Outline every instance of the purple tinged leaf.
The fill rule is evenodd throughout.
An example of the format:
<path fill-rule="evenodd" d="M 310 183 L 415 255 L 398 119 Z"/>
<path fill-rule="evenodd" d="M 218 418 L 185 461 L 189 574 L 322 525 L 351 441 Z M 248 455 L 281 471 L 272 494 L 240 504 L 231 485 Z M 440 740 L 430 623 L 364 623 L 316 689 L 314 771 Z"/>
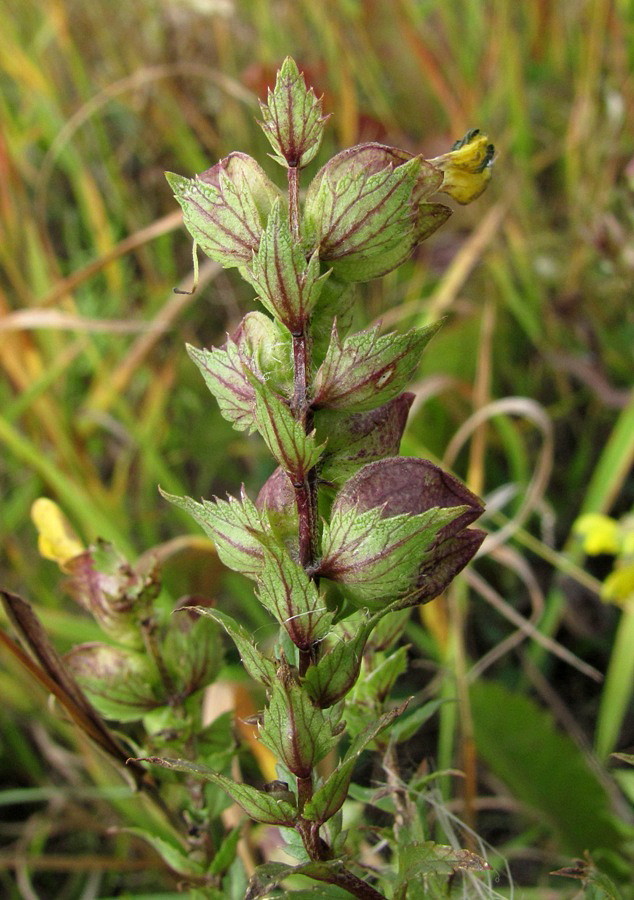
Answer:
<path fill-rule="evenodd" d="M 307 246 L 318 248 L 320 257 L 332 267 L 337 277 L 344 281 L 367 281 L 391 271 L 407 259 L 416 245 L 444 222 L 452 212 L 439 204 L 426 204 L 421 201 L 439 188 L 443 178 L 442 173 L 421 158 L 396 148 L 374 143 L 368 143 L 349 148 L 331 159 L 319 172 L 309 187 L 305 205 L 305 238 Z"/>
<path fill-rule="evenodd" d="M 315 376 L 313 405 L 317 408 L 325 408 L 359 412 L 373 410 L 395 398 L 411 379 L 417 368 L 424 349 L 439 327 L 439 323 L 424 328 L 415 329 L 403 335 L 395 334 L 380 335 L 378 326 L 352 335 L 341 341 L 337 333 L 336 323 L 333 327 L 331 341 L 324 362 Z"/>
<path fill-rule="evenodd" d="M 301 565 L 291 558 L 286 550 L 270 542 L 268 547 L 262 551 L 264 564 L 258 576 L 258 596 L 261 603 L 287 632 L 294 644 L 302 650 L 307 650 L 316 642 L 323 639 L 328 632 L 333 618 L 333 613 L 329 612 L 325 600 L 320 594 L 314 581 L 309 578 Z"/>
<path fill-rule="evenodd" d="M 287 341 L 282 329 L 261 313 L 253 312 L 246 315 L 235 332 L 221 348 L 199 349 L 187 345 L 188 353 L 201 372 L 208 388 L 217 400 L 223 417 L 232 423 L 236 430 L 255 431 L 255 391 L 250 375 L 260 381 L 269 380 L 276 385 L 292 388 L 292 364 L 290 334 Z"/>
<path fill-rule="evenodd" d="M 410 201 L 421 161 L 416 158 L 395 169 L 388 165 L 381 171 L 371 175 L 367 170 L 350 171 L 338 178 L 327 168 L 315 194 L 309 190 L 306 200 L 304 214 L 305 227 L 311 244 L 317 248 L 321 259 L 334 269 L 336 275 L 343 280 L 369 280 L 390 270 L 384 259 L 397 245 L 399 262 L 405 260 L 415 245 L 415 233 L 413 209 Z M 363 264 L 362 277 L 350 277 L 350 264 Z"/>
<path fill-rule="evenodd" d="M 443 540 L 433 550 L 421 566 L 413 590 L 413 596 L 418 603 L 428 602 L 443 593 L 456 576 L 468 564 L 478 551 L 486 536 L 486 532 L 479 529 L 466 528 L 461 533 Z M 412 596 L 408 600 L 408 605 L 411 605 Z"/>
<path fill-rule="evenodd" d="M 373 175 L 383 172 L 387 168 L 395 168 L 413 159 L 414 155 L 402 149 L 376 142 L 368 142 L 344 149 L 334 156 L 319 171 L 309 186 L 307 198 L 312 197 L 318 190 L 322 180 L 326 175 L 334 182 L 349 176 L 357 176 L 362 174 Z M 435 193 L 441 187 L 444 177 L 443 172 L 427 161 L 421 159 L 421 164 L 413 194 L 413 199 L 419 202 Z"/>
<path fill-rule="evenodd" d="M 450 218 L 452 211 L 447 207 L 442 204 L 436 203 L 422 203 L 417 208 L 415 231 L 416 240 L 416 244 L 421 243 L 429 237 L 445 223 Z"/>
<path fill-rule="evenodd" d="M 328 436 L 328 443 L 321 461 L 320 476 L 324 481 L 340 485 L 354 474 L 365 464 L 398 454 L 401 440 L 406 425 L 408 413 L 414 398 L 413 393 L 403 393 L 389 402 L 370 411 L 359 413 L 344 413 L 339 411 L 321 410 L 315 414 L 316 433 Z"/>
<path fill-rule="evenodd" d="M 203 500 L 199 503 L 188 497 L 180 497 L 161 491 L 162 495 L 170 502 L 189 513 L 201 526 L 205 532 L 214 542 L 219 558 L 227 567 L 253 578 L 258 578 L 263 566 L 263 554 L 262 543 L 267 540 L 270 533 L 268 522 L 243 492 L 241 501 L 229 496 L 227 502 L 216 498 L 214 501 Z"/>
<path fill-rule="evenodd" d="M 279 192 L 258 164 L 246 154 L 234 152 L 194 179 L 188 179 L 172 173 L 165 174 L 183 211 L 185 225 L 195 241 L 207 255 L 225 267 L 240 266 L 250 263 L 253 253 L 258 251 L 261 232 L 273 204 L 279 196 Z"/>
<path fill-rule="evenodd" d="M 223 663 L 223 656 L 219 630 L 210 617 L 205 617 L 193 608 L 179 605 L 167 624 L 161 630 L 162 647 L 161 651 L 165 666 L 171 677 L 175 690 L 183 700 L 211 683 L 216 677 Z M 204 606 L 195 609 L 202 610 Z"/>
<path fill-rule="evenodd" d="M 214 348 L 210 351 L 187 346 L 187 352 L 201 372 L 207 386 L 216 399 L 223 417 L 232 423 L 235 430 L 252 432 L 256 428 L 254 419 L 255 399 L 255 391 L 245 375 L 245 360 L 237 346 L 229 337 L 227 341 L 221 348 Z"/>
<path fill-rule="evenodd" d="M 293 334 L 301 334 L 320 296 L 325 281 L 329 273 L 321 274 L 319 258 L 315 252 L 307 262 L 302 246 L 293 241 L 287 217 L 278 201 L 274 207 L 262 237 L 258 254 L 254 256 L 250 266 L 243 270 L 243 274 L 256 290 L 263 305 Z"/>
<path fill-rule="evenodd" d="M 319 148 L 325 123 L 328 117 L 322 115 L 321 99 L 317 99 L 312 88 L 307 89 L 303 75 L 292 58 L 287 57 L 278 72 L 275 88 L 268 92 L 267 104 L 260 102 L 260 107 L 263 119 L 260 124 L 275 153 L 273 158 L 284 166 L 301 168 L 307 165 L 315 156 Z"/>
<path fill-rule="evenodd" d="M 143 655 L 102 643 L 94 642 L 77 645 L 64 656 L 64 661 L 100 714 L 106 718 L 122 722 L 138 721 L 148 712 L 162 705 L 166 701 L 161 695 L 158 674 Z"/>
<path fill-rule="evenodd" d="M 191 762 L 187 760 L 155 757 L 134 759 L 135 762 L 147 762 L 157 765 L 214 783 L 223 790 L 254 820 L 266 824 L 292 826 L 297 818 L 297 811 L 288 801 L 277 799 L 272 795 L 259 790 L 249 785 L 237 783 L 232 779 L 215 771 L 204 765 Z"/>
<path fill-rule="evenodd" d="M 258 509 L 265 511 L 273 532 L 277 538 L 279 543 L 298 549 L 299 519 L 295 491 L 289 477 L 281 467 L 277 467 L 273 473 L 267 480 L 260 491 L 256 500 L 256 505 Z"/>
<path fill-rule="evenodd" d="M 382 715 L 368 726 L 355 738 L 347 752 L 339 764 L 326 781 L 314 794 L 311 800 L 307 802 L 303 814 L 306 819 L 320 823 L 326 822 L 336 814 L 346 799 L 350 783 L 356 763 L 361 754 L 371 742 L 399 716 L 406 710 L 410 702 L 409 698 L 397 707 Z"/>
<path fill-rule="evenodd" d="M 319 574 L 340 583 L 346 595 L 355 605 L 375 608 L 387 601 L 402 598 L 400 606 L 405 608 L 438 595 L 474 555 L 482 541 L 484 532 L 465 530 L 483 511 L 482 502 L 455 478 L 426 460 L 403 458 L 392 458 L 368 464 L 346 483 L 334 501 L 329 525 L 324 528 Z"/>
<path fill-rule="evenodd" d="M 318 574 L 337 582 L 346 596 L 355 606 L 376 609 L 397 598 L 408 596 L 416 578 L 424 554 L 433 546 L 439 533 L 463 510 L 435 508 L 416 515 L 407 513 L 387 518 L 382 517 L 381 507 L 361 512 L 355 508 L 343 511 L 333 507 L 330 523 L 324 527 L 322 546 L 323 557 L 319 565 Z"/>
<path fill-rule="evenodd" d="M 208 617 L 222 626 L 233 641 L 240 654 L 244 667 L 250 676 L 266 685 L 272 684 L 276 677 L 276 668 L 273 662 L 258 651 L 251 636 L 243 626 L 230 616 L 213 608 L 205 607 L 189 607 L 201 616 Z"/>
<path fill-rule="evenodd" d="M 408 457 L 397 457 L 369 464 L 347 482 L 337 496 L 334 507 L 342 511 L 356 508 L 361 512 L 378 507 L 382 508 L 382 517 L 389 517 L 405 513 L 416 514 L 436 508 L 468 507 L 465 511 L 442 531 L 443 538 L 457 533 L 480 516 L 484 510 L 484 503 L 458 479 L 428 460 Z"/>
<path fill-rule="evenodd" d="M 314 767 L 336 744 L 337 738 L 333 735 L 329 720 L 319 708 L 315 707 L 301 687 L 295 682 L 288 666 L 281 667 L 278 673 L 278 679 L 273 686 L 269 704 L 264 714 L 263 723 L 260 730 L 260 739 L 284 764 L 290 772 L 300 778 L 309 778 Z"/>
<path fill-rule="evenodd" d="M 295 494 L 290 478 L 281 467 L 277 467 L 264 484 L 259 493 L 255 503 L 258 509 L 266 510 L 269 516 L 277 514 L 285 516 L 289 514 L 291 510 L 296 509 Z"/>

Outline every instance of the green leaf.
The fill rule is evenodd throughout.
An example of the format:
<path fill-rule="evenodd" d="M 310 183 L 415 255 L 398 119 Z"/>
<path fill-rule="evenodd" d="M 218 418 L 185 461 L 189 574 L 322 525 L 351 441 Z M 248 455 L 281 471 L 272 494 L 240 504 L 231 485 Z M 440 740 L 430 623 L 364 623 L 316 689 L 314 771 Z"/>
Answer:
<path fill-rule="evenodd" d="M 255 160 L 243 153 L 234 152 L 192 180 L 169 172 L 165 176 L 183 210 L 185 225 L 195 241 L 208 256 L 225 267 L 240 266 L 250 262 L 253 254 L 259 247 L 261 233 L 273 204 L 280 194 Z"/>
<path fill-rule="evenodd" d="M 320 594 L 314 582 L 308 576 L 301 565 L 291 558 L 285 549 L 270 543 L 263 552 L 264 564 L 258 578 L 258 596 L 261 603 L 277 620 L 286 630 L 294 644 L 305 651 L 315 642 L 324 638 L 328 631 L 334 615 L 328 610 L 325 600 Z"/>
<path fill-rule="evenodd" d="M 209 684 L 215 679 L 223 663 L 223 655 L 219 629 L 209 618 L 203 618 L 191 612 L 185 612 L 183 608 L 177 608 L 164 629 L 161 645 L 161 653 L 166 669 L 170 673 L 174 689 L 183 700 Z"/>
<path fill-rule="evenodd" d="M 354 334 L 341 341 L 335 324 L 332 330 L 331 341 L 324 362 L 315 376 L 314 389 L 314 406 L 318 408 L 340 409 L 355 412 L 373 410 L 394 399 L 404 388 L 412 378 L 419 364 L 424 348 L 440 326 L 440 322 L 424 328 L 414 329 L 403 335 L 392 333 L 380 336 L 379 326 Z"/>
<path fill-rule="evenodd" d="M 65 663 L 98 711 L 105 718 L 123 722 L 137 721 L 150 711 L 164 704 L 158 672 L 143 654 L 98 642 L 76 645 L 64 658 Z"/>
<path fill-rule="evenodd" d="M 404 712 L 409 704 L 409 699 L 397 707 L 382 715 L 363 730 L 354 740 L 342 760 L 326 781 L 314 794 L 310 801 L 306 805 L 303 812 L 304 818 L 321 823 L 325 822 L 333 816 L 341 807 L 345 801 L 355 765 L 360 755 L 366 748 L 382 731 L 390 726 L 394 720 Z"/>
<path fill-rule="evenodd" d="M 364 677 L 358 686 L 363 696 L 376 700 L 383 701 L 387 698 L 397 678 L 407 670 L 407 646 L 403 646 L 384 658 L 378 653 L 371 669 Z"/>
<path fill-rule="evenodd" d="M 432 841 L 414 841 L 398 848 L 398 858 L 399 870 L 397 887 L 403 883 L 429 875 L 444 875 L 449 876 L 460 870 L 483 871 L 490 870 L 491 866 L 481 857 L 468 850 L 457 850 L 450 846 L 437 844 Z"/>
<path fill-rule="evenodd" d="M 281 678 L 273 687 L 268 707 L 265 712 L 259 738 L 293 774 L 301 778 L 309 777 L 313 768 L 334 746 L 337 739 L 333 736 L 329 721 L 321 710 L 314 706 L 306 692 L 294 682 L 289 672 L 287 677 L 282 671 Z"/>
<path fill-rule="evenodd" d="M 273 683 L 276 676 L 276 667 L 273 662 L 258 651 L 251 636 L 243 626 L 230 616 L 214 608 L 195 606 L 185 608 L 193 610 L 202 616 L 206 616 L 221 625 L 234 642 L 240 654 L 243 665 L 250 676 L 266 685 Z"/>
<path fill-rule="evenodd" d="M 146 762 L 157 765 L 170 770 L 179 772 L 211 782 L 219 786 L 252 818 L 261 823 L 277 825 L 292 825 L 297 817 L 297 811 L 286 800 L 277 800 L 272 796 L 249 785 L 237 783 L 232 779 L 213 770 L 206 766 L 181 759 L 175 759 L 156 757 L 146 757 L 135 760 L 139 762 Z"/>
<path fill-rule="evenodd" d="M 426 551 L 432 547 L 442 529 L 461 515 L 466 507 L 432 508 L 416 515 L 405 513 L 384 519 L 380 507 L 359 512 L 356 508 L 340 508 L 335 503 L 330 523 L 324 526 L 322 542 L 322 558 L 319 568 L 319 574 L 337 582 L 354 605 L 378 608 L 387 601 L 403 596 L 414 587 Z"/>
<path fill-rule="evenodd" d="M 273 456 L 294 481 L 302 482 L 310 470 L 314 467 L 323 451 L 325 445 L 316 446 L 314 432 L 307 435 L 301 422 L 295 419 L 287 405 L 266 385 L 253 378 L 252 382 L 256 393 L 256 407 L 255 418 L 258 429 Z"/>
<path fill-rule="evenodd" d="M 531 699 L 492 682 L 478 681 L 471 686 L 470 693 L 476 745 L 479 754 L 497 777 L 506 783 L 513 796 L 532 812 L 541 825 L 548 825 L 558 837 L 562 853 L 580 856 L 588 849 L 592 854 L 599 847 L 616 852 L 623 845 L 624 835 L 610 811 L 610 801 L 604 786 L 583 754 L 570 738 L 556 730 L 552 716 L 538 707 Z"/>
<path fill-rule="evenodd" d="M 376 409 L 359 413 L 351 413 L 328 409 L 318 410 L 315 415 L 315 423 L 317 434 L 327 436 L 328 442 L 320 464 L 320 477 L 326 482 L 340 486 L 357 471 L 362 465 L 391 456 L 398 455 L 400 443 L 405 427 L 409 410 L 414 397 L 412 393 L 403 393 Z"/>
<path fill-rule="evenodd" d="M 203 866 L 198 861 L 187 856 L 183 848 L 177 846 L 156 835 L 138 827 L 124 827 L 116 830 L 119 832 L 133 835 L 140 838 L 150 845 L 173 871 L 184 876 L 203 875 L 204 871 Z"/>
<path fill-rule="evenodd" d="M 287 57 L 278 72 L 274 91 L 269 90 L 266 104 L 259 102 L 263 119 L 260 124 L 275 153 L 273 158 L 284 166 L 301 168 L 307 165 L 315 156 L 319 148 L 326 119 L 322 114 L 321 100 L 317 99 L 312 88 L 307 88 L 303 77 L 292 58 Z"/>
<path fill-rule="evenodd" d="M 353 325 L 357 294 L 356 285 L 340 282 L 332 274 L 324 283 L 319 302 L 314 309 L 310 324 L 312 340 L 312 349 L 311 356 L 313 364 L 316 370 L 324 360 L 330 344 L 333 326 L 333 322 L 336 318 L 339 335 L 346 336 Z"/>
<path fill-rule="evenodd" d="M 242 834 L 242 826 L 237 826 L 230 831 L 224 838 L 215 855 L 208 870 L 209 874 L 214 875 L 221 875 L 225 873 L 233 863 L 236 857 L 238 843 Z"/>
<path fill-rule="evenodd" d="M 376 622 L 376 615 L 361 625 L 352 639 L 338 641 L 331 650 L 322 656 L 316 665 L 309 667 L 304 678 L 304 684 L 314 703 L 321 708 L 328 708 L 344 697 L 351 689 L 358 678 L 365 645 L 370 633 Z"/>
<path fill-rule="evenodd" d="M 284 863 L 271 862 L 263 864 L 256 869 L 249 883 L 249 887 L 245 896 L 245 900 L 258 900 L 269 895 L 286 879 L 294 875 L 302 875 L 326 880 L 342 870 L 341 860 L 328 860 L 321 862 L 310 861 L 298 866 Z M 324 884 L 308 890 L 292 891 L 291 896 L 305 898 L 322 898 L 330 900 L 345 900 L 350 897 L 350 893 L 332 885 Z M 284 892 L 283 897 L 288 896 L 288 892 Z"/>
<path fill-rule="evenodd" d="M 443 700 L 432 700 L 415 709 L 411 714 L 404 716 L 392 726 L 390 734 L 391 739 L 396 742 L 403 742 L 409 740 L 429 719 L 433 717 L 443 703 Z"/>
<path fill-rule="evenodd" d="M 262 312 L 252 311 L 245 315 L 233 336 L 246 362 L 247 369 L 258 376 L 259 380 L 265 382 L 282 395 L 292 396 L 294 371 L 292 344 L 292 336 L 286 327 Z M 245 275 L 245 270 L 241 270 L 241 274 Z"/>
<path fill-rule="evenodd" d="M 262 569 L 263 563 L 262 542 L 267 540 L 269 530 L 267 521 L 243 492 L 241 501 L 229 496 L 228 501 L 217 499 L 213 501 L 203 500 L 201 504 L 189 497 L 180 497 L 161 491 L 162 495 L 170 502 L 189 513 L 202 527 L 205 532 L 214 542 L 219 557 L 227 567 L 253 578 L 257 578 Z"/>
<path fill-rule="evenodd" d="M 315 252 L 307 262 L 302 246 L 292 239 L 287 215 L 283 213 L 281 203 L 276 203 L 270 216 L 266 229 L 263 233 L 259 251 L 243 274 L 256 290 L 263 305 L 292 333 L 301 333 L 317 302 L 329 273 L 321 274 L 319 258 Z"/>

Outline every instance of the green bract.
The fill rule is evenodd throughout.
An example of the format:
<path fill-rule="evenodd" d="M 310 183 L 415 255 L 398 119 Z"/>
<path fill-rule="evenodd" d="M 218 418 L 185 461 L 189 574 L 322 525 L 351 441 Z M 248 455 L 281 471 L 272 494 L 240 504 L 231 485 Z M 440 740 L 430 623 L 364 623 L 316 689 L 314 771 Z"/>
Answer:
<path fill-rule="evenodd" d="M 452 211 L 440 204 L 423 202 L 441 186 L 443 177 L 441 172 L 422 159 L 395 148 L 379 144 L 370 143 L 359 145 L 336 155 L 322 168 L 309 187 L 305 205 L 303 230 L 306 246 L 317 249 L 320 256 L 342 281 L 366 281 L 385 274 L 401 265 L 410 255 L 414 247 L 444 223 Z"/>
<path fill-rule="evenodd" d="M 262 231 L 274 202 L 281 195 L 258 164 L 248 155 L 236 152 L 231 154 L 192 180 L 168 172 L 166 176 L 183 211 L 185 224 L 195 241 L 207 255 L 225 267 L 239 266 L 250 262 L 253 254 L 258 250 Z"/>
<path fill-rule="evenodd" d="M 262 118 L 261 126 L 275 153 L 274 157 L 282 166 L 301 168 L 307 165 L 315 156 L 318 151 L 327 117 L 322 116 L 321 101 L 316 98 L 312 88 L 308 90 L 293 58 L 287 57 L 279 70 L 274 91 L 269 90 L 267 103 L 260 103 Z"/>

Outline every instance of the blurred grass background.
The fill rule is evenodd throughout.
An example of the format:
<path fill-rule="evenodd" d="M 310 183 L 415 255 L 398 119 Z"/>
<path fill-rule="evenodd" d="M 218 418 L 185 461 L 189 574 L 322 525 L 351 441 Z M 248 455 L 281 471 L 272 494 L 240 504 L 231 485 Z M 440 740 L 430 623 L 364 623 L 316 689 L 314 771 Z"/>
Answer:
<path fill-rule="evenodd" d="M 567 889 L 546 874 L 567 856 L 591 849 L 588 834 L 565 840 L 540 799 L 521 789 L 537 777 L 529 767 L 509 786 L 486 738 L 505 729 L 500 706 L 467 689 L 482 674 L 498 688 L 532 697 L 548 708 L 587 760 L 601 720 L 600 756 L 634 745 L 628 644 L 613 658 L 614 636 L 628 614 L 600 603 L 596 592 L 611 560 L 584 561 L 570 528 L 580 512 L 601 511 L 620 517 L 632 508 L 634 439 L 632 286 L 634 262 L 634 7 L 626 0 L 535 0 L 531 3 L 419 0 L 138 0 L 134 3 L 2 0 L 0 39 L 0 401 L 1 581 L 35 602 L 59 650 L 94 636 L 93 627 L 62 595 L 58 570 L 38 557 L 29 506 L 41 494 L 56 498 L 86 541 L 102 535 L 133 556 L 193 527 L 158 496 L 157 487 L 194 496 L 233 491 L 242 480 L 253 493 L 271 469 L 260 442 L 233 431 L 220 416 L 182 346 L 219 344 L 253 303 L 239 279 L 206 262 L 200 288 L 193 297 L 171 292 L 191 284 L 191 250 L 163 172 L 198 173 L 235 148 L 251 153 L 279 180 L 256 122 L 257 104 L 286 54 L 293 55 L 333 116 L 314 172 L 334 151 L 363 140 L 379 140 L 434 157 L 473 126 L 486 131 L 498 148 L 493 180 L 484 197 L 456 214 L 400 271 L 361 290 L 357 326 L 379 319 L 396 329 L 448 317 L 422 363 L 403 453 L 443 459 L 490 501 L 488 525 L 500 538 L 470 580 L 412 624 L 409 637 L 430 691 L 454 698 L 419 754 L 468 769 L 473 742 L 495 772 L 461 808 L 459 783 L 446 784 L 443 797 L 503 851 L 528 898 Z M 118 798 L 109 778 L 46 706 L 27 676 L 4 654 L 0 659 L 0 801 L 9 812 L 0 833 L 0 890 L 7 896 L 103 897 L 123 891 L 156 896 L 176 883 L 144 849 L 119 836 L 102 848 L 102 822 L 136 821 L 135 803 Z M 627 769 L 617 773 L 619 788 L 604 765 L 600 775 L 622 823 L 630 821 L 634 786 Z M 173 576 L 250 603 L 242 585 L 198 566 Z M 607 702 L 591 669 L 604 674 L 612 658 L 617 687 Z M 90 768 L 92 788 L 77 771 L 78 754 Z M 569 795 L 569 820 L 585 814 Z M 249 604 L 254 628 L 264 617 Z"/>

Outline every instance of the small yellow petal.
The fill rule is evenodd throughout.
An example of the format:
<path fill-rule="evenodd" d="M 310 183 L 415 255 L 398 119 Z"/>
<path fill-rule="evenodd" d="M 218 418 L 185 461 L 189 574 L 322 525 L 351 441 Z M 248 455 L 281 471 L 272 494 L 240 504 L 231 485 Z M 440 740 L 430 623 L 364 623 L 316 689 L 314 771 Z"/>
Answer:
<path fill-rule="evenodd" d="M 462 140 L 456 142 L 450 152 L 428 161 L 444 172 L 444 180 L 439 190 L 447 193 L 461 204 L 468 204 L 480 196 L 487 186 L 491 177 L 491 166 L 495 150 L 487 136 L 480 133 L 478 129 L 473 129 L 466 134 Z"/>
<path fill-rule="evenodd" d="M 605 580 L 601 594 L 602 600 L 619 605 L 623 605 L 627 602 L 634 599 L 634 565 L 629 565 L 615 570 Z"/>
<path fill-rule="evenodd" d="M 582 516 L 574 523 L 574 532 L 582 537 L 584 552 L 590 555 L 608 554 L 615 555 L 620 551 L 620 531 L 618 523 L 608 516 L 596 513 L 590 513 Z"/>
<path fill-rule="evenodd" d="M 70 524 L 57 504 L 48 498 L 40 497 L 33 502 L 31 509 L 31 518 L 38 531 L 38 549 L 42 557 L 56 562 L 63 571 L 66 563 L 71 559 L 81 554 L 85 548 L 73 530 Z"/>

